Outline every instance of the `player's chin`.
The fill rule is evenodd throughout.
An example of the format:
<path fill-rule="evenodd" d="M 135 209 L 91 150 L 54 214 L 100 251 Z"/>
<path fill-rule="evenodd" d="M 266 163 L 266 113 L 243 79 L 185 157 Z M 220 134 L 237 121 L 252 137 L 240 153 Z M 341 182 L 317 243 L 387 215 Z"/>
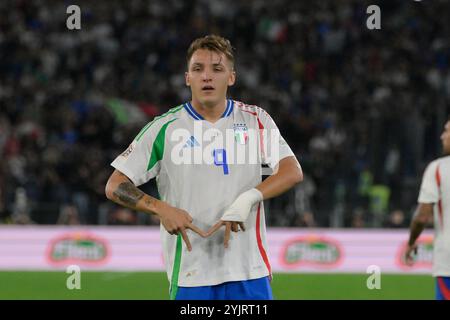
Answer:
<path fill-rule="evenodd" d="M 215 95 L 202 95 L 200 99 L 199 99 L 202 104 L 205 105 L 216 105 L 219 100 L 217 96 Z"/>
<path fill-rule="evenodd" d="M 205 99 L 214 99 L 218 94 L 217 90 L 207 90 L 203 91 L 204 90 L 200 91 L 200 96 Z"/>

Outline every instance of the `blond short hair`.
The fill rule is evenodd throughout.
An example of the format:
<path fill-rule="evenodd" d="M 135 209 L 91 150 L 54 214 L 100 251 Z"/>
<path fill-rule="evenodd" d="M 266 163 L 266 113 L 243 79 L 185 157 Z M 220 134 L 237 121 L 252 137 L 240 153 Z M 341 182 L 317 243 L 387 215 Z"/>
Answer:
<path fill-rule="evenodd" d="M 187 65 L 189 65 L 190 60 L 195 51 L 199 49 L 205 49 L 217 52 L 218 53 L 222 53 L 228 58 L 233 68 L 234 64 L 234 60 L 233 49 L 229 40 L 223 37 L 216 35 L 208 35 L 203 37 L 195 39 L 191 44 L 187 52 Z"/>

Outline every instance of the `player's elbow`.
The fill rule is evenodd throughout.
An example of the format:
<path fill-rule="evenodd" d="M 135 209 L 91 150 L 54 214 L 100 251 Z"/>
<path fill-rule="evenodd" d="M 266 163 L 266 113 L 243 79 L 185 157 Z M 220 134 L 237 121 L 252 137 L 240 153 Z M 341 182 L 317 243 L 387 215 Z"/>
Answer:
<path fill-rule="evenodd" d="M 301 169 L 302 168 L 297 168 L 297 169 L 293 171 L 292 177 L 293 181 L 293 185 L 295 185 L 303 181 L 304 177 L 303 178 L 303 173 Z"/>
<path fill-rule="evenodd" d="M 301 169 L 301 168 L 296 166 L 296 167 L 289 171 L 289 175 L 288 175 L 291 187 L 292 187 L 298 184 L 303 181 L 303 173 Z"/>
<path fill-rule="evenodd" d="M 416 224 L 423 225 L 425 225 L 429 223 L 431 219 L 430 218 L 428 215 L 424 214 L 418 214 L 413 220 Z"/>
<path fill-rule="evenodd" d="M 292 187 L 303 181 L 304 178 L 303 173 L 301 166 L 298 162 L 294 157 L 288 157 L 290 158 L 283 159 L 280 163 L 280 171 L 283 176 L 287 179 L 288 183 Z"/>
<path fill-rule="evenodd" d="M 418 207 L 414 216 L 413 220 L 416 224 L 425 225 L 431 222 L 433 215 L 433 204 L 431 203 L 420 203 Z"/>
<path fill-rule="evenodd" d="M 114 196 L 114 183 L 112 181 L 111 177 L 110 177 L 107 182 L 105 186 L 105 194 L 107 199 L 112 200 L 113 200 Z"/>

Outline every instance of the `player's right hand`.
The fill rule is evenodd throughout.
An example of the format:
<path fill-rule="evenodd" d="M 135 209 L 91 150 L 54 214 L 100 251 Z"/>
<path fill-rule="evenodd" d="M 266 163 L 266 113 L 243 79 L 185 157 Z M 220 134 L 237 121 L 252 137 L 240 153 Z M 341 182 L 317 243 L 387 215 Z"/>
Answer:
<path fill-rule="evenodd" d="M 412 266 L 414 263 L 414 255 L 418 254 L 417 253 L 417 244 L 412 244 L 414 245 L 408 245 L 407 249 L 405 253 L 405 262 L 408 266 Z"/>
<path fill-rule="evenodd" d="M 168 233 L 174 235 L 181 234 L 184 241 L 187 247 L 188 251 L 192 251 L 192 246 L 186 232 L 186 229 L 189 229 L 195 232 L 204 238 L 208 235 L 196 226 L 192 224 L 193 218 L 184 210 L 171 206 L 161 201 L 160 200 L 157 213 L 160 218 L 161 222 Z"/>

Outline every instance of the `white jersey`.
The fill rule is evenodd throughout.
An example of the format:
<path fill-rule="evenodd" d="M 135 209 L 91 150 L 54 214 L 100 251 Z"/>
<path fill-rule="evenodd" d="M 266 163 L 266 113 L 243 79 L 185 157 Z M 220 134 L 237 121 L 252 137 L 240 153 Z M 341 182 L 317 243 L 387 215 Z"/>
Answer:
<path fill-rule="evenodd" d="M 141 130 L 128 149 L 113 161 L 112 166 L 130 178 L 135 185 L 140 186 L 155 177 L 161 199 L 173 206 L 187 211 L 193 218 L 193 224 L 206 231 L 221 219 L 225 209 L 242 193 L 258 185 L 262 180 L 262 164 L 267 164 L 273 169 L 282 158 L 295 155 L 281 136 L 273 120 L 263 109 L 232 100 L 227 100 L 226 109 L 221 118 L 213 124 L 203 119 L 188 102 L 181 105 L 156 118 Z M 229 281 L 239 281 L 259 278 L 272 274 L 267 252 L 264 206 L 262 202 L 253 207 L 248 219 L 244 223 L 247 231 L 236 233 L 232 232 L 228 249 L 224 248 L 224 227 L 205 240 L 191 230 L 187 231 L 192 247 L 192 252 L 188 251 L 180 235 L 170 235 L 161 224 L 161 235 L 168 278 L 172 286 L 183 286 L 188 287 L 214 285 Z"/>
<path fill-rule="evenodd" d="M 450 276 L 450 155 L 436 160 L 430 163 L 426 169 L 422 181 L 418 202 L 423 203 L 434 203 L 434 221 L 435 231 L 433 257 L 433 276 Z"/>

